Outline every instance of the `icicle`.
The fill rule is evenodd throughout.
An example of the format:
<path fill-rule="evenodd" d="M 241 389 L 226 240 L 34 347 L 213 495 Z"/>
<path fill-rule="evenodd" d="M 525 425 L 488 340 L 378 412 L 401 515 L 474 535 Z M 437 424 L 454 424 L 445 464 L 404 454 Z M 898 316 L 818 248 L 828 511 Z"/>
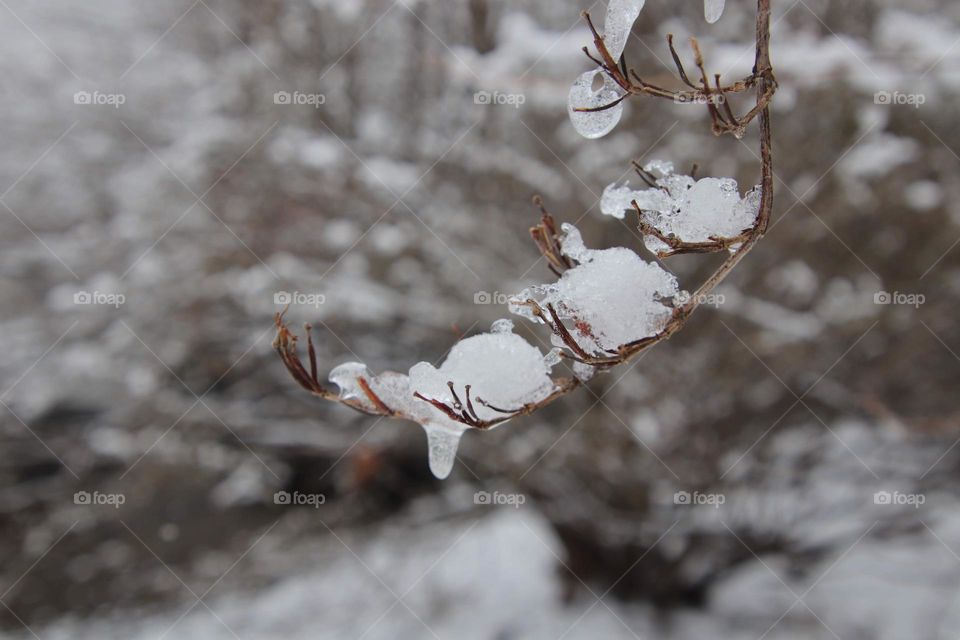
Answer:
<path fill-rule="evenodd" d="M 428 451 L 429 467 L 434 476 L 441 480 L 449 476 L 456 460 L 456 455 L 460 439 L 464 430 L 456 427 L 438 424 L 431 422 L 427 422 L 422 425 L 426 433 L 428 444 Z"/>
<path fill-rule="evenodd" d="M 718 21 L 722 15 L 725 5 L 725 0 L 704 0 L 704 10 L 705 18 L 708 23 L 712 24 Z"/>
<path fill-rule="evenodd" d="M 607 11 L 603 36 L 604 43 L 614 60 L 618 60 L 623 52 L 632 27 L 645 3 L 645 0 L 610 0 Z"/>

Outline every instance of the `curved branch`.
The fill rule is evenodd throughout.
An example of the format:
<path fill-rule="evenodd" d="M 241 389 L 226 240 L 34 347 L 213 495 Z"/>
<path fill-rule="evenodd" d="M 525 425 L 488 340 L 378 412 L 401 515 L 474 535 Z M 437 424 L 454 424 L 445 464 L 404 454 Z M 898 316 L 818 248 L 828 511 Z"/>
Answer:
<path fill-rule="evenodd" d="M 730 85 L 722 86 L 717 75 L 711 88 L 696 39 L 692 43 L 703 86 L 698 87 L 689 78 L 673 46 L 672 35 L 668 35 L 668 45 L 682 81 L 690 90 L 672 91 L 647 83 L 621 59 L 619 63 L 613 59 L 587 13 L 583 13 L 591 30 L 600 59 L 587 55 L 630 96 L 643 95 L 672 99 L 678 102 L 706 101 L 715 135 L 730 133 L 739 137 L 751 121 L 758 118 L 761 168 L 761 200 L 755 224 L 732 238 L 711 238 L 709 242 L 686 243 L 672 236 L 664 236 L 649 225 L 643 230 L 657 237 L 672 249 L 661 256 L 725 250 L 732 252 L 687 301 L 675 307 L 669 319 L 658 333 L 620 346 L 606 355 L 591 354 L 578 344 L 550 304 L 546 312 L 537 302 L 528 300 L 532 313 L 558 335 L 573 354 L 563 353 L 566 357 L 602 370 L 624 363 L 680 330 L 709 293 L 718 286 L 762 238 L 768 226 L 773 204 L 773 165 L 769 106 L 777 86 L 770 59 L 770 0 L 757 0 L 755 63 L 751 75 Z M 277 331 L 274 346 L 289 373 L 300 386 L 315 395 L 367 414 L 415 419 L 389 406 L 375 392 L 366 379 L 359 377 L 357 381 L 369 404 L 357 398 L 345 399 L 319 383 L 317 372 L 317 362 L 309 325 L 304 326 L 307 335 L 309 370 L 304 366 L 297 352 L 297 338 L 283 322 L 285 310 L 275 316 Z M 486 429 L 513 418 L 535 412 L 581 385 L 577 378 L 554 378 L 554 391 L 541 400 L 515 409 L 501 409 L 475 396 L 476 403 L 505 415 L 491 420 L 481 420 L 474 408 L 469 385 L 465 386 L 465 401 L 461 402 L 451 383 L 454 407 L 414 391 L 414 396 L 438 409 L 451 419 L 477 429 Z M 558 276 L 577 264 L 563 253 L 554 221 L 538 197 L 535 201 L 542 213 L 541 222 L 530 230 L 531 236 L 553 272 Z M 755 88 L 755 105 L 739 119 L 722 98 L 728 93 L 738 93 Z M 716 107 L 723 102 L 723 111 Z"/>

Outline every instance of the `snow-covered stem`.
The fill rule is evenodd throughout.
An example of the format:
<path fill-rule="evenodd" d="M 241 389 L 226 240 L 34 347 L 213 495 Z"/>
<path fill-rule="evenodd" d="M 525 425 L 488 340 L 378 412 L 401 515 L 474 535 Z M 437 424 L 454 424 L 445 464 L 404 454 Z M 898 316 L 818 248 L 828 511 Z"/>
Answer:
<path fill-rule="evenodd" d="M 730 133 L 740 138 L 749 122 L 758 119 L 761 171 L 759 210 L 751 226 L 729 237 L 710 236 L 708 241 L 688 242 L 661 232 L 645 221 L 639 206 L 641 232 L 661 240 L 669 249 L 664 256 L 729 250 L 730 254 L 688 299 L 672 307 L 665 321 L 651 334 L 612 348 L 606 344 L 590 350 L 579 344 L 552 303 L 528 299 L 517 304 L 530 310 L 530 316 L 549 326 L 570 353 L 560 351 L 560 355 L 596 369 L 605 369 L 627 362 L 641 352 L 678 332 L 705 298 L 755 246 L 767 229 L 773 204 L 773 168 L 769 103 L 777 87 L 770 60 L 770 0 L 758 0 L 756 22 L 756 57 L 751 76 L 724 86 L 716 75 L 711 87 L 697 41 L 691 38 L 701 85 L 692 82 L 668 36 L 668 44 L 680 77 L 689 90 L 673 91 L 645 83 L 620 55 L 616 61 L 585 12 L 600 58 L 587 54 L 626 95 L 614 104 L 572 111 L 598 111 L 614 107 L 625 97 L 648 95 L 682 101 L 705 100 L 715 136 Z M 542 375 L 543 384 L 523 395 L 518 406 L 497 406 L 475 394 L 471 396 L 472 380 L 445 381 L 445 390 L 429 392 L 411 385 L 416 369 L 420 380 L 434 381 L 450 372 L 437 370 L 423 362 L 412 369 L 410 377 L 390 373 L 368 379 L 365 367 L 355 362 L 340 366 L 330 377 L 342 388 L 339 394 L 319 383 L 316 359 L 308 324 L 306 328 L 309 371 L 297 351 L 297 338 L 284 323 L 282 312 L 276 315 L 277 336 L 274 345 L 289 373 L 304 389 L 324 399 L 334 401 L 367 414 L 401 418 L 424 424 L 430 438 L 437 436 L 437 424 L 446 421 L 446 427 L 487 429 L 515 417 L 533 413 L 579 386 L 579 379 Z M 568 271 L 583 268 L 576 257 L 564 251 L 562 234 L 539 198 L 534 199 L 541 212 L 541 222 L 529 231 L 552 271 L 560 277 Z M 742 117 L 735 116 L 723 96 L 727 93 L 737 93 L 755 90 L 755 105 Z M 503 375 L 495 369 L 504 364 L 494 359 L 484 363 L 488 370 L 469 369 L 467 377 L 485 374 L 488 382 Z M 492 340 L 506 340 L 510 330 L 484 334 Z M 448 453 L 439 473 L 444 476 L 452 465 L 452 454 Z M 637 165 L 638 173 L 650 186 L 654 186 L 652 177 Z M 475 342 L 466 352 L 484 359 Z M 590 327 L 582 328 L 578 323 L 576 335 L 590 334 Z M 529 362 L 540 363 L 539 351 L 535 351 Z M 444 437 L 452 439 L 453 452 L 459 432 Z M 448 448 L 450 442 L 442 439 L 435 444 Z"/>
<path fill-rule="evenodd" d="M 662 234 L 644 221 L 641 213 L 639 226 L 642 233 L 654 235 L 671 247 L 670 251 L 660 254 L 664 257 L 685 253 L 703 253 L 729 250 L 733 246 L 739 245 L 719 267 L 700 286 L 687 302 L 677 307 L 661 332 L 656 335 L 623 345 L 618 349 L 616 354 L 606 357 L 582 356 L 582 350 L 568 344 L 569 334 L 558 319 L 551 317 L 552 322 L 542 316 L 542 309 L 534 312 L 577 354 L 569 358 L 599 367 L 610 367 L 625 363 L 641 352 L 678 332 L 699 305 L 729 274 L 752 249 L 763 236 L 768 226 L 773 204 L 773 174 L 772 139 L 769 105 L 777 86 L 769 56 L 770 32 L 770 0 L 758 0 L 757 6 L 755 63 L 751 76 L 737 84 L 756 88 L 756 105 L 742 118 L 727 122 L 708 101 L 714 134 L 739 133 L 733 127 L 741 128 L 758 116 L 761 171 L 759 210 L 754 224 L 733 238 L 715 238 L 712 242 L 688 243 Z M 619 84 L 625 81 L 624 62 L 610 64 L 611 59 L 602 38 L 597 32 L 588 14 L 584 13 L 595 39 L 595 44 L 606 62 L 597 62 Z M 704 88 L 700 94 L 709 96 L 711 91 L 707 81 L 701 53 L 695 39 L 691 39 L 696 56 L 696 64 L 701 71 Z M 663 97 L 674 97 L 685 92 L 672 92 L 667 96 L 621 84 L 630 94 Z M 682 79 L 692 86 L 673 47 L 671 34 L 668 41 Z M 639 175 L 648 182 L 641 167 L 635 164 Z M 725 93 L 727 88 L 714 89 Z M 641 209 L 634 203 L 639 214 Z"/>
<path fill-rule="evenodd" d="M 297 347 L 298 337 L 291 332 L 284 321 L 285 310 L 274 315 L 277 332 L 273 345 L 291 376 L 306 390 L 322 399 L 338 403 L 365 414 L 419 421 L 417 417 L 406 413 L 400 409 L 390 407 L 374 390 L 369 381 L 361 375 L 355 381 L 365 397 L 347 398 L 320 383 L 316 368 L 316 356 L 312 340 L 311 327 L 308 323 L 304 325 L 307 342 L 307 350 L 310 367 L 309 373 L 301 360 Z M 463 401 L 457 394 L 452 382 L 448 382 L 455 402 L 452 406 L 414 391 L 413 397 L 428 403 L 445 414 L 452 420 L 477 429 L 487 429 L 516 417 L 530 414 L 557 398 L 570 392 L 581 383 L 575 378 L 558 377 L 552 379 L 554 387 L 550 394 L 537 402 L 526 403 L 518 407 L 506 409 L 498 407 L 478 396 L 471 397 L 471 385 L 465 385 Z M 504 416 L 490 419 L 481 419 L 473 406 L 474 402 Z"/>

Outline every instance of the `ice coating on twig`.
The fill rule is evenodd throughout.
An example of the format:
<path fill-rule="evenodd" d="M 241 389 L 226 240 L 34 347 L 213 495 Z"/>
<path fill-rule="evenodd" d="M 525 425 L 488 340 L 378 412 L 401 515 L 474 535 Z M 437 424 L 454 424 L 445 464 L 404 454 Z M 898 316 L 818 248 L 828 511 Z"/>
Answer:
<path fill-rule="evenodd" d="M 614 354 L 619 346 L 658 334 L 670 319 L 674 308 L 667 302 L 679 292 L 676 278 L 657 264 L 644 261 L 634 252 L 625 248 L 594 250 L 586 248 L 579 232 L 573 225 L 565 224 L 561 227 L 564 234 L 561 245 L 564 254 L 580 263 L 564 272 L 556 283 L 531 287 L 510 298 L 510 310 L 531 320 L 542 321 L 527 300 L 532 300 L 543 309 L 553 308 L 577 343 L 587 352 L 596 355 Z M 564 346 L 564 340 L 554 332 L 553 341 L 558 346 Z"/>
<path fill-rule="evenodd" d="M 529 404 L 543 400 L 555 390 L 555 384 L 549 376 L 550 366 L 541 351 L 511 331 L 513 322 L 506 320 L 494 323 L 494 332 L 469 337 L 457 343 L 439 369 L 424 361 L 415 365 L 410 370 L 411 387 L 422 395 L 452 407 L 464 407 L 482 421 L 501 419 Z"/>
<path fill-rule="evenodd" d="M 673 236 L 684 242 L 706 242 L 716 238 L 733 238 L 754 225 L 760 206 L 760 190 L 754 188 L 741 199 L 736 181 L 729 178 L 704 178 L 696 180 L 689 176 L 674 173 L 671 163 L 651 162 L 643 168 L 652 175 L 660 174 L 656 181 L 657 188 L 633 190 L 626 184 L 622 185 L 611 184 L 606 187 L 601 198 L 601 213 L 621 219 L 629 212 L 635 211 L 631 201 L 636 201 L 642 212 L 644 221 L 665 236 Z M 652 252 L 668 251 L 669 246 L 653 234 L 645 234 L 644 243 Z"/>
<path fill-rule="evenodd" d="M 625 91 L 602 70 L 597 69 L 580 75 L 571 86 L 568 99 L 568 112 L 572 123 L 577 132 L 587 138 L 593 139 L 601 137 L 613 129 L 622 117 L 623 105 L 620 101 L 625 95 Z M 623 52 L 632 27 L 646 0 L 610 0 L 607 11 L 603 33 L 604 45 L 614 60 L 619 60 Z M 594 90 L 593 86 L 598 74 L 603 80 L 603 86 L 598 90 Z M 593 111 L 583 111 L 583 109 L 597 109 Z"/>
<path fill-rule="evenodd" d="M 671 205 L 671 199 L 669 194 L 659 189 L 653 189 L 637 190 L 631 189 L 628 181 L 622 185 L 610 184 L 604 190 L 601 197 L 600 206 L 602 213 L 620 219 L 624 219 L 627 213 L 634 210 L 632 202 L 636 200 L 641 209 L 661 210 L 667 208 Z"/>
<path fill-rule="evenodd" d="M 604 43 L 613 58 L 618 61 L 623 52 L 632 27 L 644 5 L 646 0 L 610 0 L 607 10 L 603 35 Z"/>
<path fill-rule="evenodd" d="M 623 103 L 613 104 L 626 94 L 620 87 L 600 69 L 586 72 L 577 78 L 571 87 L 568 98 L 568 113 L 572 124 L 578 133 L 587 138 L 593 139 L 601 137 L 613 129 L 622 117 Z M 603 79 L 603 85 L 599 91 L 593 91 L 594 80 L 599 74 Z M 600 111 L 578 111 L 578 109 L 597 109 L 613 105 Z"/>
<path fill-rule="evenodd" d="M 383 410 L 371 398 L 364 386 L 386 407 L 397 415 L 405 417 L 422 425 L 427 437 L 429 466 L 433 474 L 440 479 L 446 478 L 452 470 L 460 437 L 467 426 L 452 420 L 430 404 L 414 397 L 409 376 L 389 371 L 374 377 L 363 363 L 349 362 L 335 367 L 329 375 L 329 380 L 339 386 L 341 398 L 359 400 L 364 408 L 372 412 Z"/>
<path fill-rule="evenodd" d="M 725 0 L 704 0 L 704 12 L 705 18 L 708 23 L 712 24 L 718 21 L 722 15 L 725 5 Z"/>
<path fill-rule="evenodd" d="M 441 480 L 449 474 L 455 461 L 458 442 L 468 426 L 488 426 L 491 421 L 504 422 L 526 405 L 540 402 L 558 389 L 548 373 L 559 358 L 553 350 L 545 356 L 536 348 L 512 332 L 513 322 L 506 318 L 493 323 L 491 332 L 466 338 L 457 343 L 439 368 L 423 361 L 410 368 L 409 376 L 394 372 L 372 375 L 363 363 L 345 362 L 332 370 L 328 379 L 340 387 L 340 398 L 354 402 L 367 412 L 407 418 L 420 424 L 427 434 L 430 470 Z M 456 419 L 465 415 L 469 424 Z"/>

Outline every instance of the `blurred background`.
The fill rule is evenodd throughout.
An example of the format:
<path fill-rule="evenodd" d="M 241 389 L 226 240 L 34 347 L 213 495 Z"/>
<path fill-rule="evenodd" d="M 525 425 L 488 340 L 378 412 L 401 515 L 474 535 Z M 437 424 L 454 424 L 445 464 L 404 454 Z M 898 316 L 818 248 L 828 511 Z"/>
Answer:
<path fill-rule="evenodd" d="M 944 0 L 775 0 L 772 56 L 780 86 L 773 113 L 776 200 L 770 233 L 721 288 L 722 303 L 702 309 L 679 335 L 543 411 L 490 433 L 467 433 L 451 478 L 438 482 L 427 470 L 425 434 L 414 424 L 364 417 L 301 392 L 271 350 L 276 295 L 291 295 L 290 324 L 313 323 L 322 373 L 345 360 L 363 360 L 376 372 L 440 359 L 460 335 L 478 333 L 506 314 L 505 295 L 552 278 L 526 234 L 539 215 L 530 201 L 539 192 L 558 221 L 577 222 L 590 246 L 628 246 L 647 256 L 632 223 L 601 217 L 597 201 L 606 184 L 627 179 L 630 160 L 664 159 L 749 186 L 758 181 L 757 137 L 714 139 L 703 107 L 634 98 L 615 132 L 592 142 L 576 135 L 565 114 L 568 87 L 590 64 L 579 49 L 591 41 L 578 12 L 589 8 L 601 25 L 604 2 L 541 0 L 177 0 L 155 3 L 0 0 L 0 247 L 0 373 L 0 636 L 12 638 L 744 638 L 955 638 L 960 624 L 960 412 L 960 330 L 954 317 L 960 296 L 960 131 L 957 122 L 960 5 Z M 674 32 L 688 66 L 687 35 L 699 36 L 710 71 L 740 78 L 752 67 L 754 4 L 731 0 L 717 25 L 704 23 L 702 3 L 649 1 L 627 46 L 627 60 L 650 83 L 677 87 L 664 35 Z M 669 259 L 683 285 L 692 289 L 716 264 L 716 256 Z M 542 346 L 548 333 L 518 322 L 518 332 Z"/>

